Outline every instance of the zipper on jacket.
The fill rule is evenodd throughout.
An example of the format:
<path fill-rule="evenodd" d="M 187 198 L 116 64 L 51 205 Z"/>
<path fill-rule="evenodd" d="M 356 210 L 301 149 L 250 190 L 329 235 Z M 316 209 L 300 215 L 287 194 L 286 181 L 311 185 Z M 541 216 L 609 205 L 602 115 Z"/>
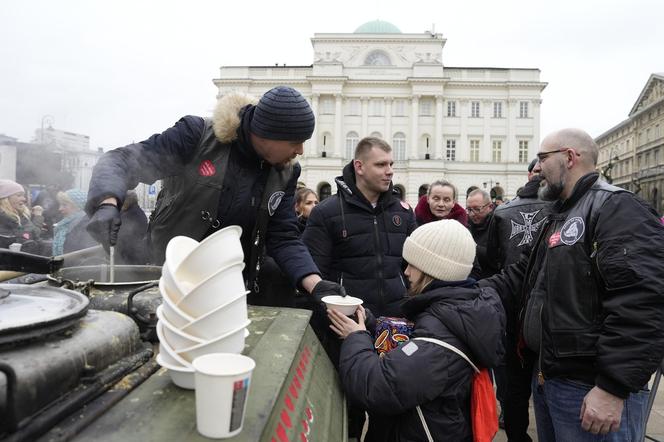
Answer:
<path fill-rule="evenodd" d="M 407 288 L 405 282 L 403 278 L 403 276 L 400 271 L 399 276 L 399 277 L 405 289 Z"/>
<path fill-rule="evenodd" d="M 545 379 L 543 374 L 542 365 L 543 331 L 542 313 L 544 305 L 544 302 L 540 308 L 539 316 L 540 318 L 540 341 L 538 359 L 538 373 L 537 375 L 538 385 L 544 385 Z"/>
<path fill-rule="evenodd" d="M 382 287 L 383 280 L 382 261 L 382 257 L 380 245 L 380 239 L 379 235 L 377 217 L 374 215 L 373 221 L 374 225 L 375 240 L 376 252 L 377 268 L 378 270 L 377 274 L 378 282 L 378 293 L 380 302 L 381 310 L 385 309 L 385 303 L 383 298 Z"/>

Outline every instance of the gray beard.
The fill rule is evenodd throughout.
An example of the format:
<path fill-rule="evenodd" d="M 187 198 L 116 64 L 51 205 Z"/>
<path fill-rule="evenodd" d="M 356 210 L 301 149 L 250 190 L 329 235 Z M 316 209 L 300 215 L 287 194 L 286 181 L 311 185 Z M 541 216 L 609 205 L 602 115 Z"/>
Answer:
<path fill-rule="evenodd" d="M 546 181 L 546 185 L 538 189 L 538 196 L 540 200 L 547 201 L 554 201 L 558 200 L 564 188 L 564 181 L 562 180 L 558 183 L 552 184 Z"/>

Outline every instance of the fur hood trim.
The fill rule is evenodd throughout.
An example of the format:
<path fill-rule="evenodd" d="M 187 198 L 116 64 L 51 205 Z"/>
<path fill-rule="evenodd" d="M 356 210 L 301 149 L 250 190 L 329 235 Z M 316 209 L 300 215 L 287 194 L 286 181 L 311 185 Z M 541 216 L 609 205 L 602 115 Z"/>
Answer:
<path fill-rule="evenodd" d="M 225 143 L 231 142 L 237 138 L 237 130 L 241 122 L 239 111 L 248 104 L 257 105 L 258 99 L 250 95 L 239 92 L 232 92 L 223 96 L 218 100 L 212 117 L 213 123 L 213 129 L 216 137 L 220 142 Z"/>

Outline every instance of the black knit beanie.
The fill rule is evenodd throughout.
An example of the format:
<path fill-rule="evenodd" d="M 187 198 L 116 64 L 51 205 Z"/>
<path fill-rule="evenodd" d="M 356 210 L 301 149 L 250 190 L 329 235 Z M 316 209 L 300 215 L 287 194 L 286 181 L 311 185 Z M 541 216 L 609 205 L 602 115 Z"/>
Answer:
<path fill-rule="evenodd" d="M 273 140 L 288 141 L 304 141 L 311 138 L 315 124 L 315 117 L 306 99 L 295 89 L 285 86 L 278 86 L 266 92 L 261 98 L 255 108 L 250 127 L 252 133 L 260 137 Z"/>

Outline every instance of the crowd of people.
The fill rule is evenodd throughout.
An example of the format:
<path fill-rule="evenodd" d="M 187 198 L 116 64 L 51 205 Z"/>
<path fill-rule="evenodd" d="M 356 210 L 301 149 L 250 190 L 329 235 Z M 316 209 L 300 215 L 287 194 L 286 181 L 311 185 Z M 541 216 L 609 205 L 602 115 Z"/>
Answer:
<path fill-rule="evenodd" d="M 314 131 L 315 117 L 306 99 L 295 89 L 279 85 L 258 99 L 234 92 L 221 97 L 211 118 L 185 116 L 170 128 L 143 141 L 107 152 L 95 167 L 87 196 L 75 189 L 56 193 L 62 218 L 48 226 L 46 205 L 28 207 L 23 187 L 7 180 L 0 181 L 0 237 L 4 244 L 38 242 L 51 230 L 53 255 L 98 242 L 106 247 L 134 242 L 144 246 L 126 260 L 162 264 L 167 240 L 181 234 L 200 240 L 229 225 L 240 225 L 246 267 L 243 273 L 252 304 L 304 306 L 313 310 L 311 324 L 339 374 L 349 402 L 349 434 L 366 441 L 473 440 L 471 401 L 473 370 L 460 354 L 477 366 L 493 370 L 508 441 L 530 441 L 528 403 L 532 394 L 539 441 L 641 440 L 647 383 L 664 356 L 664 232 L 657 213 L 633 193 L 604 183 L 596 171 L 598 147 L 588 134 L 578 129 L 563 129 L 544 138 L 535 159 L 528 166 L 528 179 L 511 202 L 476 188 L 468 190 L 463 208 L 457 186 L 441 178 L 431 183 L 413 208 L 400 198 L 393 185 L 393 149 L 385 140 L 368 136 L 358 142 L 353 158 L 336 177 L 337 193 L 319 203 L 315 190 L 297 187 L 301 167 L 295 160 Z M 404 318 L 414 324 L 408 343 L 380 356 L 374 349 L 375 324 L 378 317 Z M 161 179 L 163 186 L 148 224 L 141 216 L 129 189 Z M 352 318 L 326 308 L 321 301 L 327 294 L 362 298 L 363 304 Z"/>

